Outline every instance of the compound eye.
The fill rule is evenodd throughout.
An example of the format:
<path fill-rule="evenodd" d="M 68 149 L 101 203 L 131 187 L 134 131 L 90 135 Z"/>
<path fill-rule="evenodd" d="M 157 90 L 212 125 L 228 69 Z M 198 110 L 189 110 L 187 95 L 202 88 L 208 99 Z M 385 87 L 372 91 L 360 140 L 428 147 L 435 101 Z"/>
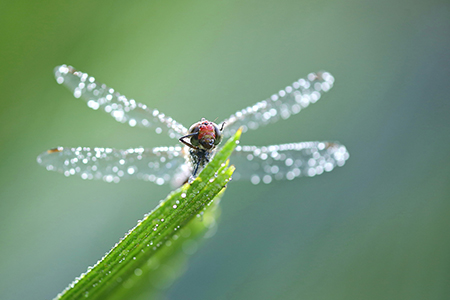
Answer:
<path fill-rule="evenodd" d="M 194 133 L 199 132 L 200 126 L 202 124 L 198 123 L 196 123 L 192 125 L 189 129 L 189 134 L 190 134 Z"/>
<path fill-rule="evenodd" d="M 214 124 L 215 138 L 214 145 L 218 146 L 217 145 L 221 143 L 222 137 L 222 132 L 216 124 Z"/>
<path fill-rule="evenodd" d="M 196 123 L 192 125 L 189 130 L 189 134 L 196 133 L 198 133 L 200 128 L 200 123 Z M 193 146 L 199 146 L 198 134 L 197 134 L 190 137 L 190 141 Z"/>
<path fill-rule="evenodd" d="M 194 146 L 199 146 L 199 144 L 198 135 L 195 135 L 191 137 L 190 140 L 191 144 Z"/>

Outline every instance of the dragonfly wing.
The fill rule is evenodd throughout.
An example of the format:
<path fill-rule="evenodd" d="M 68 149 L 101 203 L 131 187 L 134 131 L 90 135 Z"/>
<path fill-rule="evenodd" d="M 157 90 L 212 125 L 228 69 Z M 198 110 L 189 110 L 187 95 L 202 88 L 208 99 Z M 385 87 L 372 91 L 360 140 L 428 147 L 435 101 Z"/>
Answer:
<path fill-rule="evenodd" d="M 320 72 L 316 73 L 311 73 L 304 79 L 300 79 L 284 89 L 273 95 L 269 98 L 239 111 L 232 115 L 225 121 L 224 136 L 228 137 L 235 133 L 241 126 L 244 132 L 250 129 L 257 129 L 257 128 L 279 120 L 280 118 L 285 119 L 289 118 L 291 115 L 299 113 L 302 109 L 306 108 L 310 103 L 314 103 L 320 99 L 321 95 L 331 89 L 334 83 L 334 78 L 329 72 Z"/>
<path fill-rule="evenodd" d="M 75 97 L 84 99 L 89 107 L 95 110 L 101 109 L 112 116 L 117 121 L 123 123 L 127 123 L 132 127 L 137 126 L 155 129 L 157 133 L 166 132 L 172 138 L 178 138 L 186 134 L 187 130 L 184 126 L 162 113 L 155 109 L 150 109 L 145 105 L 137 102 L 133 99 L 129 99 L 104 84 L 98 82 L 92 77 L 85 73 L 76 70 L 71 66 L 63 65 L 55 68 L 54 72 L 56 80 L 59 84 L 63 84 L 72 92 Z"/>
<path fill-rule="evenodd" d="M 49 170 L 62 173 L 66 176 L 77 175 L 84 179 L 99 179 L 108 182 L 118 182 L 123 179 L 129 179 L 134 178 L 154 182 L 159 185 L 164 184 L 173 180 L 182 172 L 189 171 L 184 169 L 189 167 L 185 162 L 181 147 L 178 146 L 174 147 L 160 147 L 151 149 L 137 148 L 123 150 L 119 150 L 110 148 L 89 148 L 85 147 L 71 148 L 65 148 L 61 147 L 46 151 L 38 156 L 37 160 L 40 165 L 44 166 Z"/>
<path fill-rule="evenodd" d="M 322 174 L 324 172 L 329 172 L 337 166 L 342 166 L 349 157 L 346 147 L 336 142 L 303 142 L 296 143 L 259 147 L 253 146 L 237 146 L 231 158 L 231 163 L 235 164 L 236 170 L 233 176 L 233 180 L 249 180 L 256 185 L 260 182 L 269 183 L 274 180 L 280 180 L 284 179 L 291 180 L 300 176 L 313 176 Z"/>

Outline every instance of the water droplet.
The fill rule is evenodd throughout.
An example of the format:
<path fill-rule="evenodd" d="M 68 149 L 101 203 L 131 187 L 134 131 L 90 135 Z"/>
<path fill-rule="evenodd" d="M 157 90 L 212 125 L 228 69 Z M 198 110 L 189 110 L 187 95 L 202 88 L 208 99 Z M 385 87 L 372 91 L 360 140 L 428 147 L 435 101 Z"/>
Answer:
<path fill-rule="evenodd" d="M 273 178 L 269 175 L 265 175 L 263 178 L 263 182 L 266 184 L 267 184 L 271 183 L 272 179 Z"/>
<path fill-rule="evenodd" d="M 251 178 L 251 180 L 252 184 L 257 185 L 260 181 L 260 180 L 259 176 L 255 175 L 254 174 Z"/>

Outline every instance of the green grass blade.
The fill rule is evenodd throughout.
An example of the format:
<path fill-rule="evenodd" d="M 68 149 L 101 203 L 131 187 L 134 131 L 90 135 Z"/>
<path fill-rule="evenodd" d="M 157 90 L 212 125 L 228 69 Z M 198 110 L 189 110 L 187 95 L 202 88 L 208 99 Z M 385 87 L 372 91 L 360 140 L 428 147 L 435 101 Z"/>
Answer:
<path fill-rule="evenodd" d="M 234 166 L 228 166 L 228 159 L 238 142 L 241 133 L 239 130 L 224 146 L 191 184 L 187 184 L 173 192 L 152 211 L 148 214 L 132 229 L 93 267 L 79 277 L 55 298 L 58 299 L 137 299 L 139 294 L 148 296 L 158 291 L 147 291 L 152 285 L 152 278 L 161 281 L 153 285 L 157 289 L 166 286 L 175 276 L 166 276 L 166 282 L 160 279 L 165 276 L 159 267 L 162 264 L 175 264 L 186 260 L 186 255 L 182 251 L 183 243 L 202 234 L 208 230 L 213 223 L 218 210 L 212 203 L 217 203 L 234 170 Z M 191 220 L 200 215 L 201 221 Z"/>

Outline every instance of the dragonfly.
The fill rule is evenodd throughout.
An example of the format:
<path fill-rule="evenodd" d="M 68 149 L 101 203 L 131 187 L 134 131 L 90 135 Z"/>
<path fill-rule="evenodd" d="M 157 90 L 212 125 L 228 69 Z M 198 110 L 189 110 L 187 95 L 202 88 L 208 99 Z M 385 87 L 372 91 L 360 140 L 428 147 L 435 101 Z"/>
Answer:
<path fill-rule="evenodd" d="M 58 147 L 45 151 L 37 157 L 37 162 L 48 170 L 58 172 L 68 176 L 75 175 L 87 180 L 100 180 L 117 183 L 125 179 L 137 179 L 152 182 L 158 185 L 170 183 L 174 186 L 179 186 L 187 181 L 191 182 L 210 160 L 219 147 L 222 139 L 232 136 L 240 127 L 243 132 L 257 129 L 261 127 L 296 114 L 320 99 L 322 95 L 333 87 L 334 77 L 328 72 L 311 73 L 263 101 L 238 111 L 219 124 L 203 119 L 195 123 L 188 129 L 180 123 L 156 109 L 152 109 L 121 94 L 90 76 L 67 65 L 62 65 L 55 68 L 54 72 L 57 83 L 65 86 L 72 92 L 74 97 L 83 99 L 91 109 L 104 111 L 117 121 L 133 127 L 141 127 L 154 130 L 158 134 L 166 133 L 170 138 L 180 140 L 176 145 L 151 148 L 139 148 L 119 149 L 100 147 Z M 247 180 L 254 184 L 263 183 L 267 184 L 279 180 L 292 180 L 301 176 L 311 177 L 332 171 L 335 167 L 344 165 L 349 156 L 346 147 L 338 142 L 317 141 L 263 146 L 253 146 L 237 145 L 231 157 L 231 162 L 237 167 L 232 180 Z"/>

